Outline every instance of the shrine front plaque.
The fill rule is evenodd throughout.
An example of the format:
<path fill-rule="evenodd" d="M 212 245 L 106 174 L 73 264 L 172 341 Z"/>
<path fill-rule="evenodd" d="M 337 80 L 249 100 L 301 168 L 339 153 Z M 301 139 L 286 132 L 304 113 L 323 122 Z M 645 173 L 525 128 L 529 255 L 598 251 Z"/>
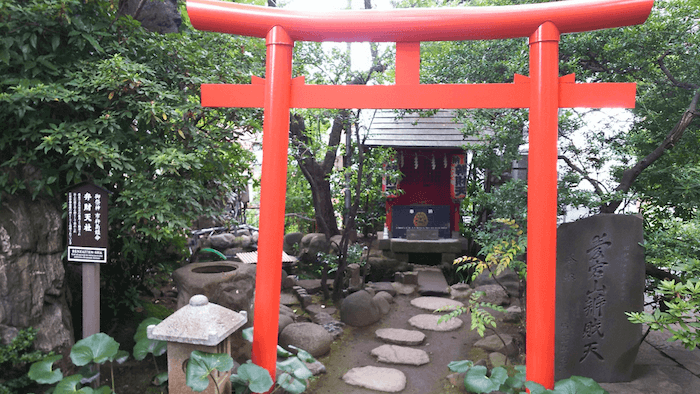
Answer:
<path fill-rule="evenodd" d="M 636 216 L 603 214 L 560 225 L 557 232 L 557 254 L 555 380 L 565 379 L 573 375 L 590 377 L 598 382 L 613 382 L 630 381 L 633 367 L 642 337 L 642 326 L 628 322 L 625 312 L 642 311 L 645 276 L 644 254 L 640 244 L 643 240 L 643 228 L 642 219 Z"/>
<path fill-rule="evenodd" d="M 451 238 L 450 221 L 450 208 L 446 205 L 416 205 L 406 206 L 398 205 L 392 207 L 392 238 L 428 239 Z"/>

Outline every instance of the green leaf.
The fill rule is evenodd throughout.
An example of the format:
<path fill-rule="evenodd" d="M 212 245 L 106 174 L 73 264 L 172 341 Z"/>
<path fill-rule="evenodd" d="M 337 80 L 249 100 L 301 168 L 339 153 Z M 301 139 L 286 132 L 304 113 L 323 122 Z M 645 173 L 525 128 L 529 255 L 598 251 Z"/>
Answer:
<path fill-rule="evenodd" d="M 60 369 L 52 370 L 52 366 L 55 361 L 62 359 L 62 355 L 54 355 L 32 364 L 28 373 L 29 378 L 41 384 L 53 384 L 64 378 Z"/>
<path fill-rule="evenodd" d="M 169 372 L 165 371 L 156 375 L 153 379 L 153 384 L 157 386 L 158 386 L 162 385 L 168 381 L 168 373 Z"/>
<path fill-rule="evenodd" d="M 283 361 L 277 362 L 277 368 L 283 371 L 290 373 L 295 377 L 303 380 L 311 378 L 313 375 L 306 365 L 299 359 L 295 357 L 292 357 L 288 359 Z"/>
<path fill-rule="evenodd" d="M 82 366 L 92 362 L 101 364 L 107 361 L 112 361 L 117 354 L 120 345 L 111 337 L 103 333 L 96 333 L 77 342 L 71 350 L 70 357 L 74 364 L 78 366 Z"/>
<path fill-rule="evenodd" d="M 142 321 L 137 328 L 136 332 L 134 335 L 134 341 L 137 342 L 142 339 L 147 338 L 147 328 L 151 325 L 156 325 L 163 321 L 162 320 L 154 317 L 149 317 Z"/>
<path fill-rule="evenodd" d="M 311 354 L 304 350 L 295 346 L 291 345 L 289 345 L 289 347 L 296 350 L 297 352 L 296 356 L 302 361 L 308 363 L 314 363 L 316 360 Z"/>
<path fill-rule="evenodd" d="M 109 386 L 105 386 L 102 386 L 93 391 L 93 394 L 111 394 L 113 393 Z"/>
<path fill-rule="evenodd" d="M 125 363 L 129 356 L 129 354 L 127 351 L 123 350 L 119 350 L 115 356 L 113 360 L 119 364 Z"/>
<path fill-rule="evenodd" d="M 78 385 L 83 377 L 79 374 L 75 374 L 64 378 L 58 383 L 54 390 L 53 394 L 94 394 L 93 390 L 89 387 L 85 387 L 78 389 Z"/>
<path fill-rule="evenodd" d="M 242 337 L 247 341 L 252 343 L 253 341 L 253 327 L 248 327 L 250 328 L 243 329 L 242 332 Z"/>
<path fill-rule="evenodd" d="M 469 360 L 461 360 L 459 361 L 455 361 L 448 363 L 448 367 L 451 371 L 459 373 L 465 372 L 470 369 L 473 365 L 473 362 Z"/>
<path fill-rule="evenodd" d="M 284 373 L 280 374 L 278 381 L 278 385 L 288 392 L 294 394 L 298 394 L 303 393 L 306 389 L 306 384 L 295 378 L 285 371 Z"/>
<path fill-rule="evenodd" d="M 56 50 L 60 44 L 60 36 L 58 35 L 54 35 L 51 40 L 51 42 L 52 50 Z"/>
<path fill-rule="evenodd" d="M 233 368 L 233 361 L 230 355 L 223 353 L 207 353 L 194 350 L 190 355 L 186 369 L 186 384 L 195 391 L 201 392 L 206 389 L 209 383 L 210 374 L 215 370 L 223 371 L 227 371 Z"/>
<path fill-rule="evenodd" d="M 139 340 L 134 347 L 133 352 L 134 358 L 139 361 L 143 360 L 150 352 L 155 356 L 159 356 L 163 354 L 167 351 L 167 342 L 159 340 L 153 340 L 148 338 L 144 338 Z"/>
<path fill-rule="evenodd" d="M 294 354 L 288 351 L 279 345 L 277 345 L 277 355 L 283 357 L 290 357 L 294 356 Z"/>
<path fill-rule="evenodd" d="M 253 363 L 241 364 L 237 370 L 239 378 L 247 382 L 250 390 L 255 393 L 263 393 L 268 391 L 274 383 L 268 371 L 265 369 Z"/>
<path fill-rule="evenodd" d="M 464 380 L 466 390 L 475 393 L 489 393 L 498 390 L 500 383 L 497 384 L 488 377 L 486 375 L 488 369 L 484 366 L 474 366 L 466 372 Z"/>

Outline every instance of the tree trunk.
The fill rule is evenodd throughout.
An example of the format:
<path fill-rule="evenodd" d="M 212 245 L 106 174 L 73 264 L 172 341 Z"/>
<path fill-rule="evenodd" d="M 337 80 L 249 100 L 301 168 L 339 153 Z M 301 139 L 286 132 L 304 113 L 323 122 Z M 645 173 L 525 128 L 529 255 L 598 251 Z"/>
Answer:
<path fill-rule="evenodd" d="M 340 233 L 338 229 L 333 206 L 329 177 L 333 169 L 344 121 L 342 119 L 347 112 L 342 111 L 334 121 L 329 138 L 328 149 L 322 162 L 318 162 L 314 157 L 314 153 L 310 147 L 310 139 L 305 133 L 306 129 L 303 118 L 295 113 L 291 118 L 290 127 L 290 139 L 296 150 L 294 155 L 304 176 L 309 183 L 311 189 L 316 222 L 319 230 L 329 238 Z"/>

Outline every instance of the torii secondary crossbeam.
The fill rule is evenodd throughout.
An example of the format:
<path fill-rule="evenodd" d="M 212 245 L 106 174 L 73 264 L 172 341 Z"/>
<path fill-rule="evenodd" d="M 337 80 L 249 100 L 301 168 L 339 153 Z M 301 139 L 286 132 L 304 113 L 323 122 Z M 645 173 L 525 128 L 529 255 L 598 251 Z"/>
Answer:
<path fill-rule="evenodd" d="M 581 0 L 517 6 L 318 12 L 303 12 L 206 0 L 188 0 L 188 14 L 196 29 L 267 38 L 266 79 L 253 77 L 250 85 L 202 85 L 202 105 L 213 107 L 264 107 L 260 224 L 260 243 L 255 302 L 253 361 L 275 375 L 282 246 L 283 242 L 289 118 L 289 108 L 377 108 L 400 109 L 473 108 L 529 108 L 528 235 L 527 328 L 527 378 L 552 389 L 554 382 L 557 173 L 557 143 L 558 107 L 634 107 L 635 83 L 575 83 L 573 74 L 559 78 L 558 49 L 560 34 L 626 26 L 643 23 L 651 11 L 653 0 Z M 419 84 L 420 42 L 516 38 L 528 36 L 530 48 L 530 77 L 515 75 L 514 83 L 437 85 Z M 295 41 L 396 42 L 396 85 L 378 86 L 306 85 L 303 77 L 291 79 L 292 51 Z"/>

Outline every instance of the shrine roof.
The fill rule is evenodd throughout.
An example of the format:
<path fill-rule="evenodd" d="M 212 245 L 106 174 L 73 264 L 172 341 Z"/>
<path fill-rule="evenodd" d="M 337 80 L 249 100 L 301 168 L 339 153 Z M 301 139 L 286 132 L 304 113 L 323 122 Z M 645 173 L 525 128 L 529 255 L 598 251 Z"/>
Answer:
<path fill-rule="evenodd" d="M 430 148 L 447 149 L 462 148 L 468 144 L 478 144 L 483 143 L 478 136 L 465 136 L 462 131 L 464 125 L 456 121 L 454 110 L 439 110 L 434 115 L 421 117 L 419 113 L 406 113 L 402 111 L 386 110 L 372 110 L 367 124 L 368 130 L 364 146 L 384 146 L 410 148 Z"/>

